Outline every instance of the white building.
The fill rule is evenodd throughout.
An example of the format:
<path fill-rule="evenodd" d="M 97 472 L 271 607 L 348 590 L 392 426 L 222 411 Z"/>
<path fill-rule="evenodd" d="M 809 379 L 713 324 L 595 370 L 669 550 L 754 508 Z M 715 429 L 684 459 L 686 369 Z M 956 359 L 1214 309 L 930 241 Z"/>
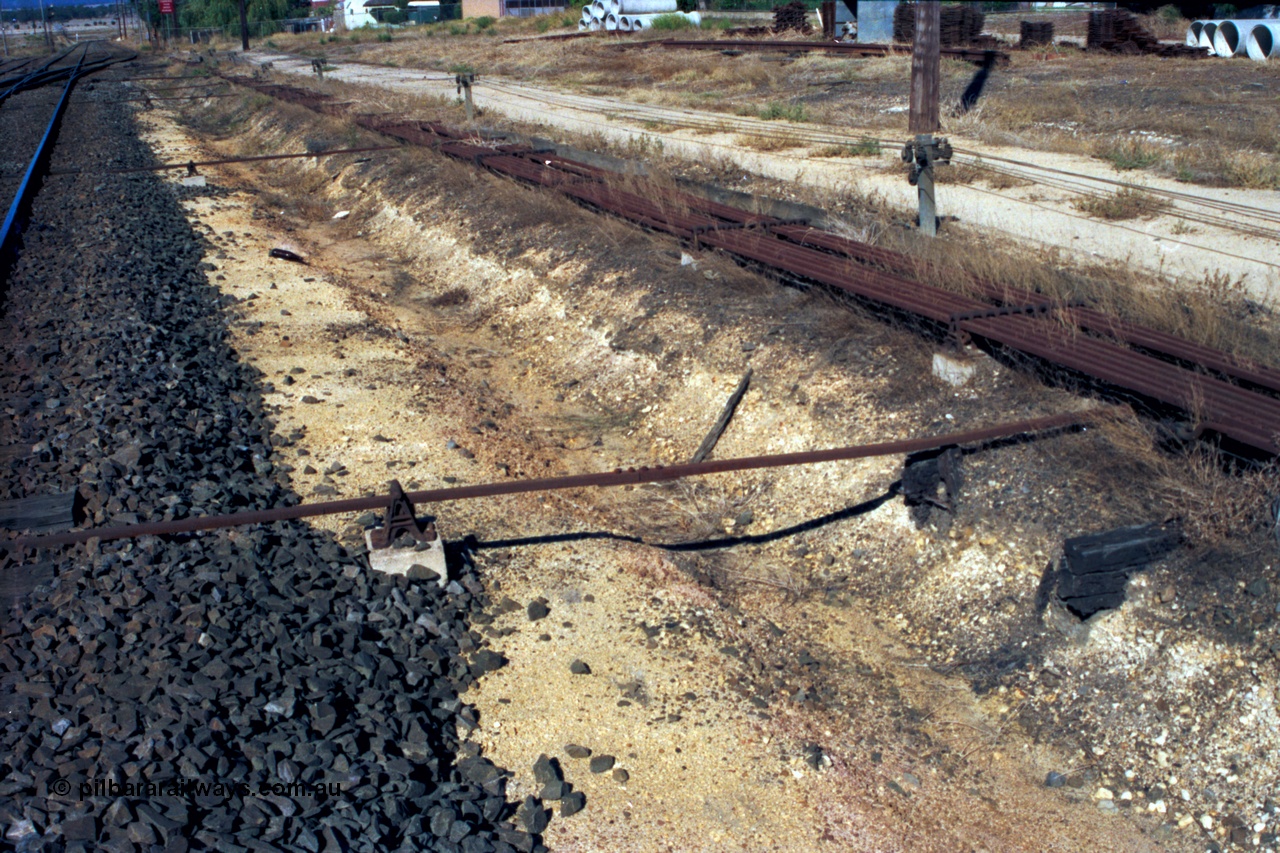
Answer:
<path fill-rule="evenodd" d="M 347 30 L 357 29 L 364 26 L 377 26 L 377 22 L 369 10 L 365 7 L 366 0 L 338 0 L 338 5 L 341 11 L 342 24 Z"/>

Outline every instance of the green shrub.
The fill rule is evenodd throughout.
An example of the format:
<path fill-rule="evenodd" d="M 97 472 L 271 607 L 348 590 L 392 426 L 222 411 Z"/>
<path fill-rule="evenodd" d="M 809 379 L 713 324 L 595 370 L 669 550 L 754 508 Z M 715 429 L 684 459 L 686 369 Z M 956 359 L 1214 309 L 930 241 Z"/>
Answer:
<path fill-rule="evenodd" d="M 1096 150 L 1097 156 L 1111 163 L 1117 171 L 1123 171 L 1148 168 L 1161 162 L 1164 158 L 1164 152 L 1159 148 L 1149 144 L 1140 139 L 1132 138 L 1124 140 L 1107 142 L 1099 145 Z"/>
<path fill-rule="evenodd" d="M 803 104 L 785 104 L 778 102 L 770 102 L 767 106 L 759 109 L 757 114 L 759 118 L 766 120 L 785 120 L 793 122 L 805 122 L 809 120 L 806 108 Z"/>
<path fill-rule="evenodd" d="M 661 14 L 651 20 L 651 28 L 656 31 L 673 31 L 689 29 L 694 26 L 689 19 L 682 15 L 676 14 Z"/>
<path fill-rule="evenodd" d="M 495 18 L 488 16 L 481 16 L 474 19 L 477 30 L 481 32 L 490 27 L 495 23 Z"/>
<path fill-rule="evenodd" d="M 387 43 L 393 41 L 392 33 L 388 30 L 380 30 L 377 35 L 377 41 L 380 42 Z"/>

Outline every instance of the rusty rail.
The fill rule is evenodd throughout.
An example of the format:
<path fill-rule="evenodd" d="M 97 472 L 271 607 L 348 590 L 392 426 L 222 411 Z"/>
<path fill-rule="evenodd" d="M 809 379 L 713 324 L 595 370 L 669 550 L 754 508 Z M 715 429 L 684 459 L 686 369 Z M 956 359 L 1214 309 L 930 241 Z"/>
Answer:
<path fill-rule="evenodd" d="M 619 469 L 612 472 L 503 482 L 411 492 L 406 496 L 416 504 L 446 502 L 526 493 L 592 487 L 609 487 L 669 481 L 713 474 L 851 460 L 909 453 L 946 447 L 977 444 L 1024 434 L 1063 429 L 1090 424 L 1113 415 L 1109 410 L 1096 409 L 1023 420 L 969 431 L 882 443 L 803 452 L 738 458 L 677 465 Z M 328 515 L 382 509 L 388 505 L 389 497 L 375 496 L 214 516 L 205 516 L 106 528 L 96 528 L 0 541 L 0 547 L 20 549 L 72 544 L 95 539 L 102 541 L 150 535 L 171 535 L 254 524 L 263 524 Z"/>

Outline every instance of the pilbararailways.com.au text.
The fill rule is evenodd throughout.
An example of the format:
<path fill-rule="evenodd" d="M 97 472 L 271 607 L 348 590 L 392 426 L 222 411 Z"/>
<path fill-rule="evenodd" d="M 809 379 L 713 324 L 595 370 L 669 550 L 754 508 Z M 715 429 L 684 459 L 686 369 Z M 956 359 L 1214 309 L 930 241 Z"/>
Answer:
<path fill-rule="evenodd" d="M 312 784 L 297 780 L 288 783 L 280 781 L 264 782 L 254 785 L 245 782 L 172 779 L 159 782 L 127 780 L 123 782 L 99 779 L 79 782 L 74 787 L 79 797 L 136 797 L 145 798 L 167 796 L 187 797 L 220 797 L 225 798 L 253 796 L 320 797 L 336 797 L 342 793 L 341 782 L 324 782 Z M 53 793 L 63 795 L 71 793 L 72 786 L 66 779 L 58 779 L 49 786 Z"/>

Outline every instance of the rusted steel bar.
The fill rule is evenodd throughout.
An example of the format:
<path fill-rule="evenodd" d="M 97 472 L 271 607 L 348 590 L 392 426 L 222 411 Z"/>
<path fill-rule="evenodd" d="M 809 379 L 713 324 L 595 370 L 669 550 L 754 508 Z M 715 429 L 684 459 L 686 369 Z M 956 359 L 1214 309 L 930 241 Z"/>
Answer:
<path fill-rule="evenodd" d="M 1095 309 L 1080 307 L 1066 307 L 1061 314 L 1063 319 L 1083 329 L 1121 341 L 1159 358 L 1199 366 L 1227 378 L 1280 395 L 1280 370 L 1251 362 L 1216 349 L 1111 316 Z M 850 257 L 861 262 L 881 266 L 898 274 L 914 275 L 920 266 L 908 255 L 858 242 L 810 227 L 788 226 L 769 226 L 768 230 L 788 240 Z M 996 283 L 975 280 L 970 283 L 981 297 L 1000 304 L 1031 304 L 1043 299 L 1043 294 Z"/>
<path fill-rule="evenodd" d="M 1109 410 L 1095 409 L 1017 421 L 974 430 L 891 442 L 814 451 L 738 458 L 705 462 L 550 478 L 511 481 L 413 492 L 406 495 L 416 505 L 526 493 L 590 487 L 608 487 L 670 481 L 696 476 L 912 453 L 937 448 L 979 443 L 1022 434 L 1086 425 L 1110 416 Z M 15 548 L 46 547 L 84 542 L 95 538 L 102 541 L 150 535 L 170 535 L 253 524 L 259 524 L 386 508 L 389 499 L 385 495 L 214 516 L 197 517 L 108 528 L 97 528 L 1 541 L 0 546 Z"/>
<path fill-rule="evenodd" d="M 746 222 L 754 214 L 710 203 L 689 194 L 630 179 L 619 189 L 603 174 L 584 184 L 528 165 L 543 154 L 511 145 L 503 156 L 493 156 L 496 141 L 437 125 L 400 122 L 383 125 L 371 116 L 358 121 L 415 143 L 431 145 L 442 152 L 526 182 L 549 187 L 588 206 L 624 218 L 636 224 L 717 249 L 772 270 L 841 289 L 877 308 L 930 322 L 941 329 L 980 337 L 991 343 L 1084 374 L 1124 394 L 1184 411 L 1200 425 L 1271 456 L 1280 452 L 1276 423 L 1280 423 L 1280 401 L 1270 395 L 1280 383 L 1280 371 L 1249 364 L 1229 355 L 1085 309 L 1065 306 L 1053 313 L 1076 328 L 1044 322 L 1028 325 L 1028 315 L 991 310 L 991 306 L 1028 306 L 1045 301 L 1043 295 L 974 278 L 969 281 L 972 297 L 917 281 L 920 265 L 909 256 L 791 223 L 762 221 L 760 230 L 726 229 L 726 224 Z M 571 161 L 548 157 L 540 165 L 569 173 Z M 723 48 L 731 42 L 699 42 L 698 46 Z M 292 92 L 280 96 L 298 100 L 302 95 Z M 956 315 L 976 318 L 954 323 Z"/>
<path fill-rule="evenodd" d="M 202 161 L 175 162 L 149 166 L 98 170 L 87 170 L 73 169 L 53 171 L 51 175 L 96 174 L 118 174 L 157 171 L 229 164 L 307 158 L 403 149 L 402 145 L 383 145 L 343 149 L 333 149 L 316 152 L 241 157 Z"/>
<path fill-rule="evenodd" d="M 1006 317 L 965 321 L 958 325 L 966 332 L 1044 359 L 1164 404 L 1181 408 L 1202 422 L 1215 424 L 1215 430 L 1230 438 L 1270 454 L 1280 453 L 1280 400 L 1258 394 L 1207 375 L 1194 373 L 1167 362 L 1156 360 L 1108 341 L 1075 334 L 1046 322 L 1036 322 L 1025 314 Z"/>
<path fill-rule="evenodd" d="M 658 46 L 669 49 L 724 50 L 763 52 L 786 52 L 803 53 L 814 52 L 850 54 L 860 56 L 882 56 L 910 53 L 911 47 L 888 44 L 790 41 L 770 40 L 689 40 L 669 39 L 656 42 Z M 1005 52 L 971 48 L 940 48 L 941 55 L 973 62 L 983 62 L 992 59 L 1002 64 L 1009 63 L 1009 55 Z M 647 46 L 652 43 L 639 42 L 634 46 Z"/>

